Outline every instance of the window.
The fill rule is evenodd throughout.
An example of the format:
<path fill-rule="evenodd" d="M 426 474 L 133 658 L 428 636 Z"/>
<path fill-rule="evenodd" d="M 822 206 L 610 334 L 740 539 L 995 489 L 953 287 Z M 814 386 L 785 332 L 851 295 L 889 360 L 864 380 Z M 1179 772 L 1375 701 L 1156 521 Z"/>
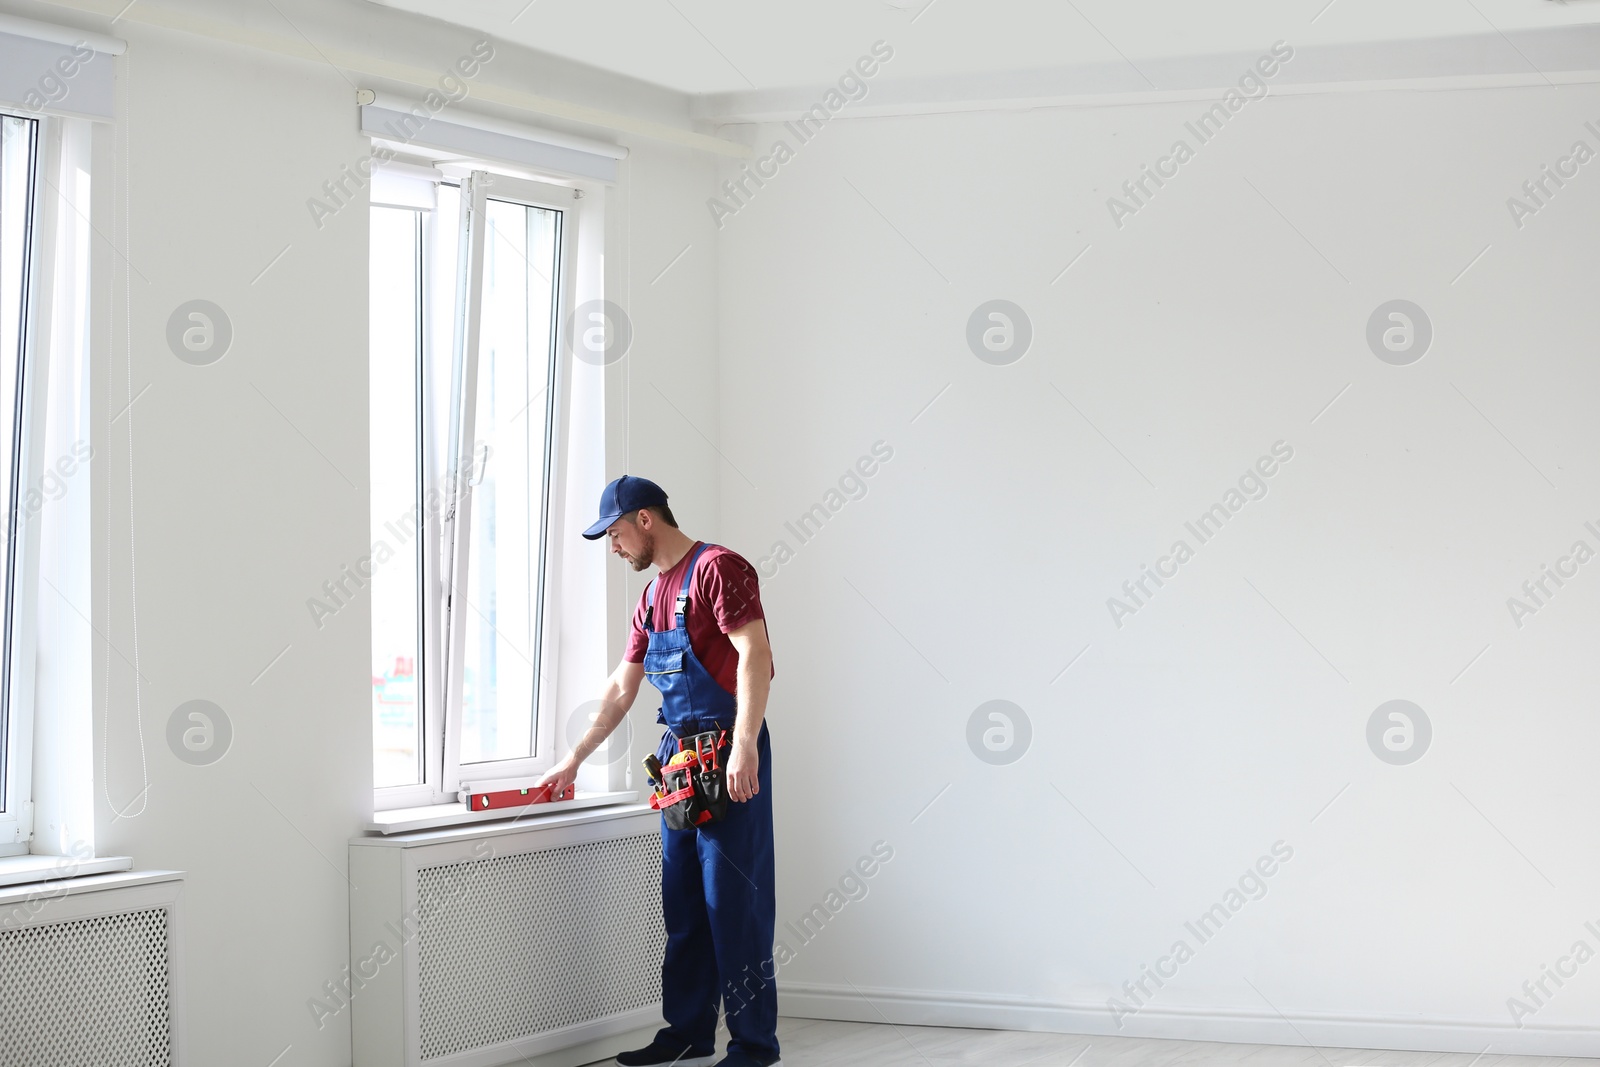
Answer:
<path fill-rule="evenodd" d="M 371 470 L 373 555 L 371 563 L 374 781 L 379 809 L 453 801 L 463 785 L 530 778 L 555 763 L 557 738 L 549 708 L 554 690 L 552 643 L 546 613 L 556 589 L 552 533 L 565 418 L 560 329 L 570 313 L 577 202 L 572 189 L 474 172 L 455 182 L 407 168 L 374 179 L 371 215 Z"/>
<path fill-rule="evenodd" d="M 37 162 L 39 151 L 39 120 L 0 114 L 0 509 L 4 521 L 0 533 L 0 693 L 0 855 L 27 851 L 30 828 L 24 816 L 30 796 L 31 748 L 31 709 L 15 698 L 11 682 L 16 601 L 14 576 L 17 570 L 18 495 L 27 420 L 25 378 L 31 329 Z"/>
<path fill-rule="evenodd" d="M 420 398 L 422 354 L 423 211 L 381 206 L 372 208 L 371 231 L 371 441 L 372 543 L 388 538 L 391 521 L 406 522 L 422 497 L 419 475 L 423 468 Z M 372 579 L 374 782 L 378 788 L 422 784 L 426 740 L 420 711 L 418 665 L 422 648 L 422 551 L 400 552 L 400 563 L 375 565 Z"/>

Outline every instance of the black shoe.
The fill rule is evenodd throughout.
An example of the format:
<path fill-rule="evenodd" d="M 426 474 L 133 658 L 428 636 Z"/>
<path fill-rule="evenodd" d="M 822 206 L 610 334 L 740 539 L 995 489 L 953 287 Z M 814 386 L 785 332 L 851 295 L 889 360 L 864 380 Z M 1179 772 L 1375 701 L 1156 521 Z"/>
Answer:
<path fill-rule="evenodd" d="M 758 1059 L 743 1051 L 732 1051 L 725 1058 L 714 1065 L 714 1067 L 781 1067 L 781 1060 L 777 1059 L 766 1060 Z"/>
<path fill-rule="evenodd" d="M 694 1055 L 690 1050 L 664 1043 L 658 1038 L 645 1048 L 621 1053 L 616 1058 L 616 1063 L 622 1067 L 711 1067 L 716 1058 L 714 1052 L 703 1055 Z"/>

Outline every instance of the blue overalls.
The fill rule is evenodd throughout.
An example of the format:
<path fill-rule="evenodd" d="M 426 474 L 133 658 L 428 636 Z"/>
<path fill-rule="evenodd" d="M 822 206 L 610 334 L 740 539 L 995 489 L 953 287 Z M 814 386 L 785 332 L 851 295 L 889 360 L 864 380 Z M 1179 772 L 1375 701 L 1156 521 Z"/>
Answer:
<path fill-rule="evenodd" d="M 758 738 L 759 791 L 744 803 L 730 800 L 724 820 L 697 828 L 661 831 L 663 907 L 667 937 L 663 967 L 663 1015 L 668 1025 L 657 1034 L 663 1041 L 686 1046 L 694 1057 L 713 1054 L 719 1002 L 723 1002 L 730 1035 L 729 1052 L 741 1051 L 761 1062 L 775 1061 L 780 1053 L 776 1037 L 777 1001 L 774 979 L 775 886 L 770 745 L 765 721 Z M 656 631 L 646 622 L 648 644 L 644 663 L 645 675 L 663 696 L 658 722 L 668 726 L 656 753 L 664 765 L 677 750 L 677 738 L 715 729 L 733 732 L 738 702 L 701 664 L 690 643 L 685 617 L 694 568 L 706 544 L 696 549 L 677 599 L 674 629 Z M 646 593 L 646 605 L 654 606 L 654 579 Z"/>

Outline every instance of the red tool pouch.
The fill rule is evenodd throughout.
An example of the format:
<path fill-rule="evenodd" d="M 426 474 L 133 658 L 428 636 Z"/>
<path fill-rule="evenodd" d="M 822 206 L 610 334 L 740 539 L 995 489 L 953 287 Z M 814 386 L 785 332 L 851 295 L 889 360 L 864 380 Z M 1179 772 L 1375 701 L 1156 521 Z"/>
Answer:
<path fill-rule="evenodd" d="M 664 767 L 661 789 L 650 797 L 650 806 L 662 811 L 667 828 L 677 830 L 692 828 L 722 820 L 726 814 L 728 802 L 725 761 L 728 744 L 726 730 L 706 732 L 678 739 L 679 751 L 694 753 L 685 761 Z"/>

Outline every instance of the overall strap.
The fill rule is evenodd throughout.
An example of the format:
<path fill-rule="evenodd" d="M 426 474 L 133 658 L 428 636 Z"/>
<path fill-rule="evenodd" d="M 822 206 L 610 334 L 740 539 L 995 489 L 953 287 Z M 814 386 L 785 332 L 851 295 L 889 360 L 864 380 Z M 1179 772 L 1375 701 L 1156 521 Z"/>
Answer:
<path fill-rule="evenodd" d="M 710 546 L 703 542 L 695 551 L 684 577 L 676 602 L 675 623 L 678 628 L 682 629 L 686 627 L 685 615 L 689 599 L 689 592 L 695 567 L 701 554 Z"/>

